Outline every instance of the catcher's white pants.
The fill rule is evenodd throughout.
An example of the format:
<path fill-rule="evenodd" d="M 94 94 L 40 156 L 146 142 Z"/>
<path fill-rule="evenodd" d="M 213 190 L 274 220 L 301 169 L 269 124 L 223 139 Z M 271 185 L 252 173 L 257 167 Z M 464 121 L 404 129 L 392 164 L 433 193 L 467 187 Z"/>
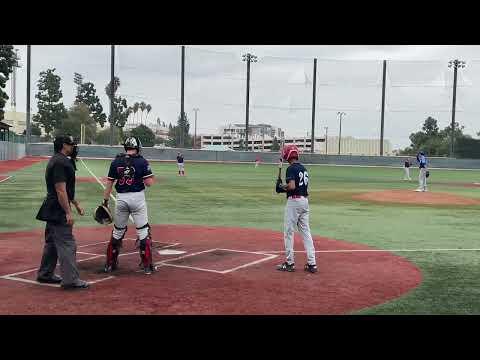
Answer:
<path fill-rule="evenodd" d="M 410 172 L 409 169 L 411 168 L 404 167 L 405 174 L 404 176 L 404 180 L 411 180 L 410 176 Z"/>
<path fill-rule="evenodd" d="M 427 190 L 427 187 L 426 168 L 420 168 L 419 171 L 419 189 L 422 190 Z"/>
<path fill-rule="evenodd" d="M 309 207 L 308 198 L 299 198 L 291 199 L 289 198 L 285 207 L 284 226 L 284 241 L 286 253 L 286 261 L 290 264 L 294 263 L 294 232 L 296 227 L 297 227 L 303 239 L 304 247 L 306 251 L 308 264 L 312 265 L 316 264 L 315 254 L 315 250 L 312 237 L 310 232 L 309 221 Z"/>
<path fill-rule="evenodd" d="M 184 171 L 184 163 L 177 163 L 178 169 L 178 171 Z"/>
<path fill-rule="evenodd" d="M 146 200 L 144 191 L 140 192 L 118 193 L 116 199 L 117 199 L 114 218 L 115 227 L 113 229 L 113 237 L 117 239 L 122 238 L 125 232 L 125 228 L 128 223 L 129 215 L 132 215 L 133 220 L 137 230 L 137 236 L 141 239 L 148 237 L 148 228 L 139 229 L 148 223 L 148 217 Z"/>

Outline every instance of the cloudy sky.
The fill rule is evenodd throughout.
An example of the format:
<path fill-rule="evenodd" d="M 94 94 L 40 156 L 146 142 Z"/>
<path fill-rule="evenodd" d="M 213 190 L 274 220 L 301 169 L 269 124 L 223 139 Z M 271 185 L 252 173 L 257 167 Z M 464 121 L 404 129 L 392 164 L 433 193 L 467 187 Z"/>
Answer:
<path fill-rule="evenodd" d="M 199 108 L 197 133 L 211 133 L 226 125 L 245 122 L 246 63 L 242 61 L 242 54 L 248 52 L 255 54 L 259 60 L 251 65 L 250 123 L 268 123 L 283 128 L 288 135 L 303 136 L 310 133 L 311 120 L 313 69 L 313 58 L 317 58 L 316 133 L 323 135 L 327 126 L 329 135 L 338 135 L 339 125 L 337 111 L 344 111 L 346 115 L 342 122 L 342 136 L 352 136 L 360 138 L 378 138 L 380 133 L 381 88 L 382 80 L 382 60 L 387 60 L 385 136 L 395 148 L 409 146 L 409 133 L 418 130 L 426 117 L 433 116 L 438 120 L 441 128 L 448 126 L 451 119 L 453 72 L 447 65 L 449 60 L 457 58 L 467 62 L 466 68 L 459 70 L 456 119 L 465 127 L 465 131 L 474 136 L 479 130 L 477 98 L 480 94 L 480 46 L 384 46 L 364 45 L 304 46 L 192 45 L 186 47 L 185 108 L 193 131 L 194 115 L 193 108 Z M 162 121 L 174 123 L 180 111 L 180 46 L 122 46 L 117 46 L 115 70 L 121 81 L 120 94 L 128 99 L 129 106 L 139 100 L 153 105 L 147 120 L 152 121 L 158 118 Z M 32 46 L 32 111 L 36 112 L 36 84 L 40 71 L 54 67 L 61 77 L 65 106 L 71 106 L 75 95 L 74 72 L 82 73 L 84 80 L 94 82 L 107 114 L 109 108 L 104 89 L 110 78 L 110 46 L 60 46 Z M 26 85 L 26 46 L 18 45 L 22 66 L 17 73 L 17 111 L 25 111 Z"/>

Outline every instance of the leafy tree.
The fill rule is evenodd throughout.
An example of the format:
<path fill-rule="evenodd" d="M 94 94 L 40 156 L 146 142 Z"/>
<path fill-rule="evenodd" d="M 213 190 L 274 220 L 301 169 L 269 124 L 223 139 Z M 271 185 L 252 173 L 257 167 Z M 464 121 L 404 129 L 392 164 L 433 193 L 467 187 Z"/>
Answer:
<path fill-rule="evenodd" d="M 112 130 L 108 127 L 105 128 L 97 132 L 95 139 L 95 143 L 102 145 L 109 145 L 110 143 L 111 136 Z M 123 135 L 118 127 L 114 127 L 113 129 L 114 137 L 114 143 L 117 144 L 122 142 L 123 140 Z"/>
<path fill-rule="evenodd" d="M 67 117 L 62 120 L 55 130 L 55 135 L 70 134 L 76 139 L 80 139 L 81 129 L 81 124 L 85 124 L 85 139 L 87 143 L 95 140 L 96 132 L 96 123 L 94 119 L 90 116 L 90 112 L 88 106 L 82 103 L 79 103 L 72 106 L 67 113 Z"/>
<path fill-rule="evenodd" d="M 32 123 L 31 126 L 31 135 L 37 136 L 41 136 L 41 130 L 39 125 L 34 123 Z"/>
<path fill-rule="evenodd" d="M 132 110 L 128 107 L 126 99 L 125 99 L 120 96 L 115 96 L 116 92 L 120 86 L 120 80 L 118 77 L 114 77 L 113 86 L 111 80 L 105 88 L 105 92 L 111 102 L 113 97 L 113 105 L 112 114 L 109 115 L 108 121 L 110 125 L 111 135 L 111 141 L 110 145 L 112 145 L 115 139 L 114 134 L 114 128 L 116 127 L 120 128 L 121 137 L 123 138 L 123 129 Z"/>
<path fill-rule="evenodd" d="M 155 135 L 153 131 L 148 127 L 142 124 L 135 128 L 134 128 L 130 131 L 130 135 L 138 137 L 142 143 L 143 146 L 153 146 L 155 143 Z"/>
<path fill-rule="evenodd" d="M 38 87 L 38 92 L 36 95 L 38 102 L 37 106 L 38 110 L 37 114 L 33 116 L 33 120 L 41 125 L 44 129 L 47 136 L 55 129 L 66 116 L 67 112 L 64 105 L 61 100 L 62 100 L 63 95 L 60 87 L 61 77 L 55 74 L 55 68 L 40 72 L 40 78 L 37 83 Z"/>
<path fill-rule="evenodd" d="M 274 137 L 273 141 L 272 142 L 271 151 L 274 152 L 279 151 L 280 149 L 280 144 L 277 138 L 278 137 Z"/>
<path fill-rule="evenodd" d="M 147 107 L 145 108 L 147 112 L 145 122 L 147 122 L 148 116 L 152 109 L 152 106 L 149 104 L 145 106 Z"/>
<path fill-rule="evenodd" d="M 107 119 L 106 115 L 103 111 L 103 106 L 101 105 L 99 97 L 96 94 L 96 90 L 93 83 L 89 82 L 79 84 L 78 92 L 75 100 L 75 104 L 79 104 L 82 103 L 86 105 L 93 120 L 97 123 L 103 128 L 105 124 Z"/>
<path fill-rule="evenodd" d="M 437 124 L 437 120 L 429 116 L 425 121 L 423 125 L 422 129 L 427 136 L 437 136 L 439 132 L 439 128 Z"/>
<path fill-rule="evenodd" d="M 10 75 L 13 71 L 13 69 L 18 63 L 18 58 L 13 46 L 11 45 L 0 45 L 0 120 L 3 120 L 4 116 L 4 108 L 9 97 L 3 90 L 5 87 Z"/>
<path fill-rule="evenodd" d="M 139 105 L 141 105 L 137 102 L 135 102 L 132 109 L 133 109 L 133 113 L 136 115 L 139 111 Z M 139 119 L 135 119 L 134 122 L 137 122 L 138 120 Z"/>
<path fill-rule="evenodd" d="M 189 123 L 186 113 L 183 118 L 180 115 L 178 118 L 176 127 L 169 124 L 169 141 L 167 142 L 168 146 L 175 147 L 191 147 L 193 141 L 192 137 L 188 134 L 189 130 Z"/>

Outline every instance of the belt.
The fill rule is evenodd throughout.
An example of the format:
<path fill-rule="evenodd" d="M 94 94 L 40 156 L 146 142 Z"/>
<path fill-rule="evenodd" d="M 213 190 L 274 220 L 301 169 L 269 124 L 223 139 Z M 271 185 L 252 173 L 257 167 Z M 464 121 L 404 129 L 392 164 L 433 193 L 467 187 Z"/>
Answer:
<path fill-rule="evenodd" d="M 296 199 L 297 198 L 305 198 L 305 196 L 297 195 L 290 195 L 292 196 L 288 196 L 288 198 Z"/>

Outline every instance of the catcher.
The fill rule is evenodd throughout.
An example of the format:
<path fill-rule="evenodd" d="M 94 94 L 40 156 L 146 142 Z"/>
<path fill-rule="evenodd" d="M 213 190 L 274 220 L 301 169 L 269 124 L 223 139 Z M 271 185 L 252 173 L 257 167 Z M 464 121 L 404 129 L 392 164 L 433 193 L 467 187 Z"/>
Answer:
<path fill-rule="evenodd" d="M 114 183 L 117 194 L 113 229 L 107 251 L 107 258 L 104 270 L 110 273 L 118 268 L 118 258 L 124 236 L 127 230 L 128 219 L 131 214 L 135 223 L 137 234 L 137 241 L 140 251 L 141 264 L 145 274 L 150 275 L 155 269 L 152 260 L 152 244 L 150 228 L 148 221 L 147 207 L 144 190 L 146 186 L 151 186 L 154 182 L 154 176 L 147 160 L 140 155 L 141 143 L 137 137 L 128 137 L 124 143 L 125 153 L 118 154 L 111 164 L 107 179 L 108 181 L 104 193 L 104 199 L 102 205 L 97 208 L 95 216 L 96 220 L 101 223 L 111 223 L 112 219 L 108 207 L 108 202 Z"/>
<path fill-rule="evenodd" d="M 299 149 L 294 145 L 288 145 L 283 148 L 282 155 L 282 159 L 288 161 L 290 165 L 287 169 L 286 174 L 286 185 L 283 185 L 280 175 L 281 169 L 281 164 L 279 167 L 279 175 L 276 184 L 276 193 L 287 193 L 287 203 L 285 208 L 284 225 L 284 239 L 286 254 L 286 261 L 277 267 L 278 270 L 292 272 L 295 270 L 294 259 L 294 235 L 295 227 L 297 227 L 303 238 L 304 245 L 307 255 L 307 263 L 303 269 L 311 273 L 316 273 L 317 269 L 315 255 L 315 250 L 310 230 L 309 223 L 308 185 L 309 177 L 306 169 L 299 161 Z"/>

